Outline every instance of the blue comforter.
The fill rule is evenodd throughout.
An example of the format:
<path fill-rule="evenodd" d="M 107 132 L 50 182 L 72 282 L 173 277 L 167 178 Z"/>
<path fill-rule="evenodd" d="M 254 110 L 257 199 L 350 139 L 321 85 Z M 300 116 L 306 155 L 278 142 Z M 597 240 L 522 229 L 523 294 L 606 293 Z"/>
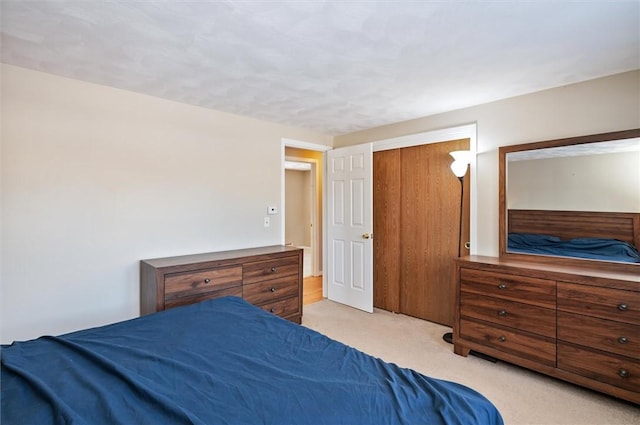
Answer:
<path fill-rule="evenodd" d="M 491 403 L 477 392 L 458 384 L 431 378 L 370 356 L 311 330 L 262 311 L 238 298 L 229 297 L 212 300 L 98 328 L 89 329 L 57 337 L 46 337 L 2 347 L 2 390 L 1 423 L 6 424 L 214 424 L 443 424 L 502 424 L 501 416 Z"/>
<path fill-rule="evenodd" d="M 540 234 L 509 233 L 508 238 L 508 252 L 525 253 L 548 255 L 553 255 L 621 262 L 640 263 L 640 255 L 635 247 L 623 241 L 613 239 L 591 238 L 577 238 L 569 240 L 562 240 L 558 237 Z"/>

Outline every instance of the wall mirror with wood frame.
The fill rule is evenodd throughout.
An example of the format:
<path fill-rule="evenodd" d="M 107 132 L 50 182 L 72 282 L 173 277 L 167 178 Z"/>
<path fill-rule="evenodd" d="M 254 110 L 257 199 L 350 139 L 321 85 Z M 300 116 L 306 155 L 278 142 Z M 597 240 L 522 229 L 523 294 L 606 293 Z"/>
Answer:
<path fill-rule="evenodd" d="M 595 266 L 607 270 L 640 271 L 640 148 L 640 129 L 628 130 L 509 146 L 499 148 L 499 250 L 501 258 L 537 262 L 584 266 Z"/>

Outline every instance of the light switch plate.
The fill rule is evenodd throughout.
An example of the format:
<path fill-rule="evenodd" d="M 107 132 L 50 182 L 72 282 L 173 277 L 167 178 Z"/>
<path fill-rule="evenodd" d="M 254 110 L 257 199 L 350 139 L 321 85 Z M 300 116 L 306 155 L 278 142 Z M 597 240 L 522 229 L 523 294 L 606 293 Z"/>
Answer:
<path fill-rule="evenodd" d="M 265 229 L 266 227 L 270 227 L 270 218 L 268 217 L 264 217 L 264 225 Z"/>
<path fill-rule="evenodd" d="M 268 209 L 268 214 L 273 215 L 273 214 L 277 214 L 278 210 L 276 206 L 269 206 Z"/>

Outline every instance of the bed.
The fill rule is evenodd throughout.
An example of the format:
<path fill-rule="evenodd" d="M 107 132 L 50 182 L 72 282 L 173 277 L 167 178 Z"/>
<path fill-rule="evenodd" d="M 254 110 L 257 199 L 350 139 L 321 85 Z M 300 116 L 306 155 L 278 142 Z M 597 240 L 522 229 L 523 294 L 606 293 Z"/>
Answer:
<path fill-rule="evenodd" d="M 508 214 L 508 229 L 507 252 L 516 253 L 539 254 L 630 263 L 640 263 L 640 255 L 638 251 L 640 244 L 640 213 L 587 212 L 581 211 L 525 210 L 509 209 Z"/>
<path fill-rule="evenodd" d="M 472 389 L 456 383 L 431 378 L 373 357 L 309 329 L 263 311 L 236 297 L 224 297 L 164 311 L 131 320 L 54 337 L 49 336 L 2 346 L 2 390 L 1 423 L 6 424 L 275 424 L 486 424 L 503 424 L 500 414 L 489 400 Z"/>

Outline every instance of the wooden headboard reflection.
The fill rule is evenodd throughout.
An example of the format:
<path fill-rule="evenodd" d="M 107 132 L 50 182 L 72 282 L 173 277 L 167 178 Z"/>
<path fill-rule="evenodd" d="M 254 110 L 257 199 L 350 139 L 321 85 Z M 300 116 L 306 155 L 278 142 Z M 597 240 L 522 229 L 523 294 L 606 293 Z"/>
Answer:
<path fill-rule="evenodd" d="M 508 209 L 508 233 L 527 233 L 551 235 L 566 239 L 590 237 L 597 238 L 608 238 L 620 240 L 633 244 L 636 248 L 640 249 L 640 213 L 596 212 L 572 211 L 537 210 L 524 210 Z"/>

